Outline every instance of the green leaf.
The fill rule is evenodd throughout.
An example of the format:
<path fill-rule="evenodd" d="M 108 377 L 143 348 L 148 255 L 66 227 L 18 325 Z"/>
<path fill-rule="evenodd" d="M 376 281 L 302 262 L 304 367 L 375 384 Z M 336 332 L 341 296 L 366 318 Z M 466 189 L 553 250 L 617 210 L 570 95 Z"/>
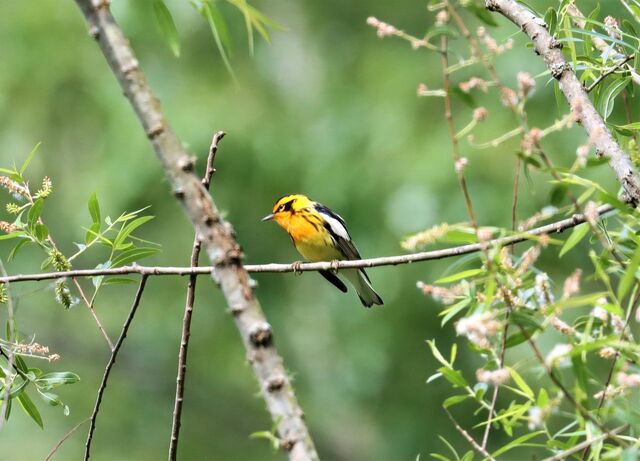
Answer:
<path fill-rule="evenodd" d="M 71 372 L 51 372 L 43 375 L 36 379 L 36 383 L 42 386 L 47 388 L 51 388 L 66 384 L 72 384 L 76 383 L 80 381 L 80 377 L 76 374 Z"/>
<path fill-rule="evenodd" d="M 119 267 L 135 261 L 138 261 L 144 258 L 154 255 L 160 251 L 158 248 L 144 247 L 138 248 L 132 248 L 124 251 L 114 258 L 111 267 Z"/>
<path fill-rule="evenodd" d="M 99 204 L 96 193 L 94 191 L 89 198 L 88 203 L 88 209 L 91 217 L 94 224 L 98 223 L 98 231 L 100 227 L 101 216 Z"/>
<path fill-rule="evenodd" d="M 462 387 L 467 387 L 468 385 L 467 381 L 464 378 L 460 370 L 454 370 L 445 366 L 438 369 L 438 372 L 442 373 L 443 377 L 455 386 Z"/>
<path fill-rule="evenodd" d="M 154 218 L 153 216 L 143 216 L 135 219 L 130 222 L 121 228 L 113 242 L 113 246 L 116 250 L 119 249 L 120 245 L 124 243 L 128 236 L 139 227 Z"/>
<path fill-rule="evenodd" d="M 23 409 L 41 428 L 42 429 L 44 428 L 42 418 L 37 408 L 33 402 L 28 395 L 24 392 L 23 392 L 17 396 L 17 398 Z"/>
<path fill-rule="evenodd" d="M 493 16 L 484 6 L 479 5 L 473 1 L 469 1 L 467 2 L 463 2 L 463 7 L 477 17 L 480 21 L 489 26 L 494 27 L 498 25 Z"/>
<path fill-rule="evenodd" d="M 28 367 L 24 361 L 24 359 L 18 355 L 14 355 L 14 362 L 16 366 L 16 367 L 20 372 L 24 374 L 28 374 L 30 372 L 29 371 Z"/>
<path fill-rule="evenodd" d="M 222 24 L 226 31 L 226 24 L 222 16 L 214 5 L 207 2 L 202 5 L 202 13 L 208 21 L 213 37 L 226 69 L 235 82 L 236 78 L 227 55 L 227 51 L 225 49 L 223 37 L 221 37 L 222 33 L 219 28 Z"/>
<path fill-rule="evenodd" d="M 35 229 L 35 225 L 42 212 L 44 201 L 43 199 L 37 199 L 34 203 L 30 208 L 28 214 L 27 221 L 27 225 L 29 229 L 33 231 Z"/>
<path fill-rule="evenodd" d="M 21 231 L 17 231 L 9 234 L 0 235 L 0 240 L 6 240 L 25 236 L 25 232 Z"/>
<path fill-rule="evenodd" d="M 444 316 L 441 322 L 441 326 L 443 326 L 451 319 L 471 303 L 471 298 L 466 298 L 451 306 L 439 313 L 439 315 Z"/>
<path fill-rule="evenodd" d="M 162 34 L 175 57 L 180 57 L 180 46 L 178 32 L 170 12 L 163 0 L 155 0 L 153 6 L 156 21 Z"/>
<path fill-rule="evenodd" d="M 101 228 L 100 222 L 95 222 L 86 230 L 85 237 L 85 245 L 88 245 L 96 239 L 100 239 L 103 243 L 107 243 L 108 246 L 111 246 L 112 244 L 109 240 L 105 238 L 100 235 L 100 226 Z"/>
<path fill-rule="evenodd" d="M 464 91 L 457 86 L 451 89 L 452 94 L 457 97 L 466 105 L 471 108 L 475 108 L 478 107 L 478 104 L 473 96 L 469 93 Z"/>
<path fill-rule="evenodd" d="M 508 337 L 505 343 L 505 348 L 510 348 L 518 345 L 522 343 L 527 340 L 527 338 L 532 336 L 537 330 L 537 328 L 525 328 L 525 335 L 521 330 L 513 334 Z"/>
<path fill-rule="evenodd" d="M 537 407 L 544 408 L 549 403 L 548 394 L 545 388 L 540 388 L 538 398 L 536 404 Z"/>
<path fill-rule="evenodd" d="M 434 283 L 443 284 L 452 282 L 467 278 L 473 277 L 477 275 L 485 273 L 486 271 L 482 269 L 472 269 L 464 271 L 436 280 Z"/>
<path fill-rule="evenodd" d="M 513 380 L 520 390 L 525 394 L 533 401 L 535 395 L 533 391 L 530 387 L 517 371 L 511 367 L 507 367 L 507 371 L 508 370 Z"/>
<path fill-rule="evenodd" d="M 435 342 L 435 340 L 428 340 L 426 341 L 430 348 L 435 358 L 442 364 L 448 367 L 450 366 L 449 362 L 445 359 L 437 348 Z"/>
<path fill-rule="evenodd" d="M 21 248 L 29 243 L 31 243 L 31 240 L 25 239 L 23 239 L 13 248 L 9 254 L 8 259 L 10 262 L 14 259 Z"/>
<path fill-rule="evenodd" d="M 49 235 L 49 231 L 46 225 L 42 224 L 37 224 L 35 225 L 34 234 L 35 238 L 41 243 L 45 241 Z"/>
<path fill-rule="evenodd" d="M 535 431 L 537 432 L 532 432 L 524 435 L 516 439 L 511 441 L 511 442 L 492 453 L 491 455 L 493 458 L 497 458 L 500 455 L 512 449 L 517 447 L 522 444 L 526 441 L 531 439 L 541 434 L 544 434 L 544 431 Z"/>
<path fill-rule="evenodd" d="M 630 76 L 625 78 L 618 78 L 611 82 L 604 91 L 603 91 L 599 100 L 598 109 L 599 113 L 604 118 L 605 122 L 613 110 L 616 97 L 627 85 L 631 80 Z"/>
<path fill-rule="evenodd" d="M 62 402 L 57 395 L 52 393 L 46 392 L 39 392 L 39 393 L 41 397 L 48 405 L 55 406 L 62 404 Z"/>
<path fill-rule="evenodd" d="M 452 406 L 462 402 L 470 397 L 469 395 L 455 395 L 448 398 L 443 402 L 443 406 L 444 408 L 448 408 Z"/>
<path fill-rule="evenodd" d="M 563 246 L 559 253 L 559 257 L 561 257 L 569 251 L 579 243 L 589 232 L 590 228 L 586 222 L 575 227 L 572 233 Z"/>
<path fill-rule="evenodd" d="M 32 160 L 39 148 L 42 143 L 43 142 L 38 142 L 33 148 L 29 154 L 21 167 L 19 171 L 20 175 L 22 175 Z"/>
<path fill-rule="evenodd" d="M 135 284 L 139 283 L 135 280 L 130 278 L 124 277 L 111 277 L 109 278 L 108 278 L 102 282 L 102 286 L 112 285 L 123 284 Z"/>
<path fill-rule="evenodd" d="M 557 25 L 558 21 L 557 17 L 557 13 L 553 7 L 549 7 L 546 12 L 544 16 L 544 22 L 547 24 L 549 33 L 552 35 L 554 35 Z"/>
<path fill-rule="evenodd" d="M 635 251 L 620 282 L 618 286 L 617 295 L 619 300 L 622 300 L 627 293 L 636 278 L 636 274 L 638 267 L 640 264 L 640 246 L 638 246 Z"/>

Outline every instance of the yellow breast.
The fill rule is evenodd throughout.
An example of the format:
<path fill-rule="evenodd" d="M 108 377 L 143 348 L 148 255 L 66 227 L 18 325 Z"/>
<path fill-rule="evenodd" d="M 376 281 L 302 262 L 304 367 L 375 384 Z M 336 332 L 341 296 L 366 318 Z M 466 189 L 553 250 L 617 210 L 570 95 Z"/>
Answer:
<path fill-rule="evenodd" d="M 303 257 L 310 261 L 330 261 L 344 258 L 335 246 L 333 240 L 328 232 L 323 226 L 321 221 L 314 219 L 316 217 L 303 217 L 295 214 L 290 216 L 286 223 L 281 223 L 282 227 L 286 229 L 293 241 L 296 248 Z"/>

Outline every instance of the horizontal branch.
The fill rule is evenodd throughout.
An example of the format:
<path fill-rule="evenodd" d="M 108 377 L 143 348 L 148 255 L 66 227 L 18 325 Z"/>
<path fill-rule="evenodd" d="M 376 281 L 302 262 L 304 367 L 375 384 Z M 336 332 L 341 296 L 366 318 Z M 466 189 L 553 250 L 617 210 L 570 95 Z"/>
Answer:
<path fill-rule="evenodd" d="M 526 232 L 491 240 L 481 243 L 469 244 L 448 248 L 405 255 L 401 255 L 357 260 L 325 262 L 282 264 L 274 263 L 243 266 L 247 272 L 256 273 L 270 272 L 275 273 L 346 269 L 353 268 L 363 268 L 407 264 L 417 262 L 449 258 L 480 251 L 486 248 L 508 246 L 525 241 L 537 236 L 562 232 L 587 221 L 583 214 L 575 214 L 571 217 L 532 229 Z M 0 283 L 34 281 L 72 277 L 112 276 L 116 275 L 139 274 L 147 276 L 174 275 L 205 275 L 210 274 L 215 270 L 212 266 L 190 267 L 152 267 L 135 265 L 109 269 L 72 270 L 70 271 L 34 274 L 16 275 L 0 277 Z M 598 217 L 613 210 L 613 205 L 602 205 L 597 210 Z"/>

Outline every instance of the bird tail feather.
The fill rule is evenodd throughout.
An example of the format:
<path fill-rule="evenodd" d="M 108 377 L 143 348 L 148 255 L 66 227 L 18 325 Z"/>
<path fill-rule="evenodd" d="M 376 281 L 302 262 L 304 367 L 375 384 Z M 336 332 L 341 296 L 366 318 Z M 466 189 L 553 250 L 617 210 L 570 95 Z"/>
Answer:
<path fill-rule="evenodd" d="M 345 276 L 351 283 L 354 287 L 362 303 L 366 307 L 370 307 L 375 304 L 379 305 L 383 305 L 383 301 L 373 288 L 365 272 L 361 269 L 348 269 L 343 272 Z"/>

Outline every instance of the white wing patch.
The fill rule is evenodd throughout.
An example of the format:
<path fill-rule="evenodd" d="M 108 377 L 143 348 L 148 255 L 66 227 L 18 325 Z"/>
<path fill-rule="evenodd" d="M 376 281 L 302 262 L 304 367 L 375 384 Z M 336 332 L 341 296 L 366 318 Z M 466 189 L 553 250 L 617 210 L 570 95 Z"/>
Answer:
<path fill-rule="evenodd" d="M 322 215 L 325 220 L 329 225 L 333 233 L 346 240 L 349 241 L 351 240 L 347 230 L 341 222 L 333 217 L 323 212 Z"/>

